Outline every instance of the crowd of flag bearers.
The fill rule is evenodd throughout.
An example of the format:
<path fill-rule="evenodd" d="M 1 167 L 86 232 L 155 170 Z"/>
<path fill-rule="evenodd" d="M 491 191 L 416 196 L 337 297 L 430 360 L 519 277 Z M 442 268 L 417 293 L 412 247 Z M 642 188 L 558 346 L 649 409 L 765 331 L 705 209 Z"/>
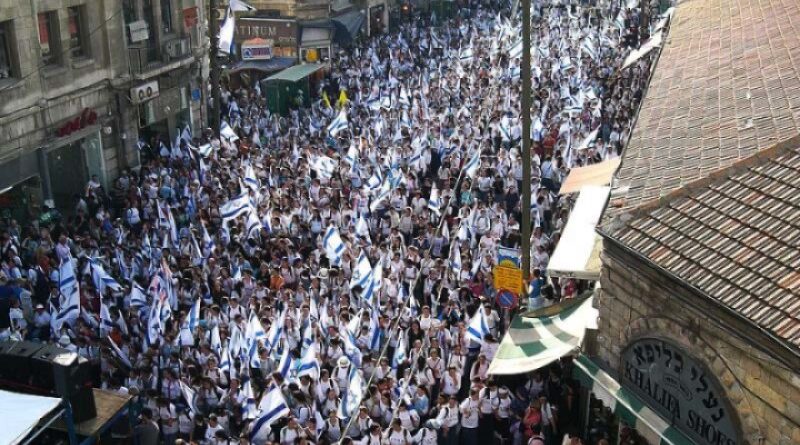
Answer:
<path fill-rule="evenodd" d="M 648 58 L 625 72 L 618 69 L 640 33 L 638 3 L 534 3 L 533 197 L 531 209 L 521 209 L 519 21 L 506 2 L 470 1 L 450 21 L 428 17 L 400 26 L 397 32 L 368 39 L 332 57 L 330 72 L 312 107 L 295 109 L 287 116 L 271 115 L 259 87 L 223 90 L 223 121 L 219 138 L 209 131 L 193 135 L 186 127 L 173 142 L 162 138 L 140 142 L 143 164 L 139 172 L 124 172 L 109 190 L 91 183 L 64 220 L 21 226 L 12 221 L 0 241 L 3 288 L 14 289 L 21 302 L 30 297 L 32 312 L 12 307 L 12 327 L 1 334 L 7 338 L 57 342 L 97 363 L 99 387 L 132 395 L 138 423 L 129 436 L 138 443 L 224 443 L 410 445 L 557 444 L 576 427 L 575 388 L 560 363 L 519 378 L 500 380 L 487 373 L 510 315 L 497 308 L 491 274 L 499 247 L 519 248 L 521 211 L 531 211 L 534 223 L 532 262 L 535 280 L 526 303 L 533 306 L 577 295 L 578 283 L 546 279 L 545 267 L 569 214 L 571 199 L 558 195 L 558 186 L 570 168 L 617 157 L 649 70 Z"/>

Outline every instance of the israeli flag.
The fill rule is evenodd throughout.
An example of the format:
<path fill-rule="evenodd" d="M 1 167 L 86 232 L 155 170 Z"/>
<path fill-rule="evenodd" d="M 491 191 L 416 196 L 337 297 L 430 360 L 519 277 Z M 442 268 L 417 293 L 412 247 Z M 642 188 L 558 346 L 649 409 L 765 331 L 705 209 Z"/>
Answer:
<path fill-rule="evenodd" d="M 220 215 L 224 223 L 226 223 L 248 213 L 252 207 L 248 194 L 243 194 L 227 202 L 219 207 Z"/>
<path fill-rule="evenodd" d="M 242 12 L 252 12 L 257 9 L 241 0 L 230 0 L 229 6 L 231 11 Z"/>
<path fill-rule="evenodd" d="M 230 144 L 240 139 L 239 138 L 231 127 L 227 122 L 223 121 L 221 125 L 220 132 L 220 136 L 227 140 Z"/>
<path fill-rule="evenodd" d="M 282 394 L 280 387 L 273 385 L 267 394 L 263 397 L 259 406 L 260 413 L 252 425 L 250 432 L 250 441 L 256 443 L 265 443 L 269 441 L 270 425 L 275 422 L 288 415 L 290 410 Z"/>
<path fill-rule="evenodd" d="M 179 381 L 182 394 L 190 410 L 192 416 L 203 413 L 198 407 L 198 403 L 199 401 L 194 390 L 182 381 Z"/>
<path fill-rule="evenodd" d="M 367 284 L 371 281 L 373 272 L 372 266 L 363 251 L 359 256 L 357 264 L 353 271 L 349 286 L 351 290 L 356 287 L 366 288 Z"/>
<path fill-rule="evenodd" d="M 345 250 L 345 246 L 340 236 L 338 231 L 335 227 L 331 226 L 327 230 L 323 240 L 323 246 L 327 256 L 332 265 L 338 266 L 341 262 L 342 256 Z"/>
<path fill-rule="evenodd" d="M 214 326 L 211 330 L 210 337 L 210 348 L 217 354 L 221 354 L 222 346 L 221 339 L 218 326 Z M 231 340 L 229 341 L 229 345 L 233 348 L 233 336 L 231 336 Z M 237 327 L 237 332 L 241 332 L 238 329 Z M 233 335 L 233 327 L 231 333 Z"/>
<path fill-rule="evenodd" d="M 371 241 L 368 226 L 363 216 L 364 215 L 359 215 L 355 228 L 356 235 L 366 240 L 371 244 Z"/>
<path fill-rule="evenodd" d="M 483 307 L 479 307 L 470 322 L 467 329 L 467 338 L 482 344 L 485 336 L 489 333 L 489 330 Z"/>
<path fill-rule="evenodd" d="M 285 323 L 286 316 L 284 312 L 278 314 L 277 318 L 271 326 L 269 331 L 266 335 L 266 341 L 268 346 L 271 350 L 276 351 L 281 337 L 282 336 Z"/>
<path fill-rule="evenodd" d="M 188 317 L 188 327 L 191 332 L 194 333 L 197 326 L 199 326 L 200 318 L 200 307 L 201 299 L 197 298 L 189 312 Z"/>
<path fill-rule="evenodd" d="M 473 180 L 477 172 L 480 167 L 481 163 L 480 155 L 481 157 L 481 148 L 479 147 L 465 166 L 464 171 L 465 175 Z"/>
<path fill-rule="evenodd" d="M 357 367 L 353 366 L 351 369 L 348 379 L 348 386 L 346 392 L 344 392 L 339 408 L 339 412 L 338 414 L 341 419 L 348 419 L 356 413 L 364 395 L 362 382 L 363 380 Z"/>
<path fill-rule="evenodd" d="M 113 327 L 116 326 L 111 317 L 110 312 L 107 305 L 101 301 L 100 314 L 100 327 L 101 335 L 106 335 L 112 331 Z"/>
<path fill-rule="evenodd" d="M 312 380 L 316 381 L 319 376 L 320 365 L 317 354 L 318 354 L 316 345 L 312 343 L 306 350 L 296 366 L 296 374 L 297 378 L 304 376 L 309 376 Z"/>
<path fill-rule="evenodd" d="M 380 325 L 378 317 L 378 311 L 371 311 L 372 315 L 370 319 L 369 334 L 369 348 L 373 351 L 379 351 L 381 344 L 381 340 L 383 336 L 383 330 Z"/>
<path fill-rule="evenodd" d="M 235 17 L 229 8 L 227 16 L 220 29 L 218 39 L 218 46 L 219 50 L 230 55 L 234 44 L 235 24 Z"/>
<path fill-rule="evenodd" d="M 122 286 L 112 277 L 108 274 L 97 260 L 89 258 L 89 266 L 91 271 L 91 275 L 96 288 L 100 294 L 104 293 L 106 288 L 110 288 L 115 291 L 121 290 Z"/>
<path fill-rule="evenodd" d="M 395 370 L 407 358 L 406 353 L 406 340 L 402 331 L 399 336 L 397 347 L 396 347 L 392 361 L 392 366 Z"/>
<path fill-rule="evenodd" d="M 257 193 L 258 193 L 261 185 L 258 179 L 252 166 L 248 165 L 245 170 L 244 181 L 245 185 L 250 189 Z"/>
<path fill-rule="evenodd" d="M 199 154 L 203 157 L 208 157 L 212 154 L 213 150 L 213 146 L 209 143 L 205 144 L 203 144 L 195 148 L 190 146 L 192 148 Z"/>
<path fill-rule="evenodd" d="M 428 201 L 428 208 L 432 211 L 438 216 L 442 215 L 441 214 L 441 200 L 439 194 L 438 188 L 434 185 L 431 191 L 430 197 Z"/>
<path fill-rule="evenodd" d="M 347 129 L 348 125 L 348 120 L 346 110 L 347 109 L 343 108 L 342 109 L 335 119 L 331 122 L 327 128 L 328 133 L 331 137 L 335 138 L 341 130 Z"/>
<path fill-rule="evenodd" d="M 80 292 L 78 282 L 75 276 L 72 258 L 68 258 L 65 262 L 63 259 L 59 270 L 59 289 L 61 294 L 60 299 L 60 308 L 54 318 L 58 327 L 57 332 L 64 323 L 70 323 L 78 318 L 80 314 Z"/>
<path fill-rule="evenodd" d="M 460 245 L 459 241 L 452 244 L 451 253 L 449 261 L 450 268 L 457 277 L 459 277 L 461 272 L 462 265 L 461 260 Z"/>
<path fill-rule="evenodd" d="M 345 157 L 344 156 L 344 161 L 351 165 L 351 166 L 355 166 L 358 161 L 359 157 L 360 157 L 359 152 L 354 143 L 351 144 Z"/>
<path fill-rule="evenodd" d="M 130 369 L 133 369 L 133 366 L 128 356 L 125 352 L 121 350 L 110 336 L 106 336 L 111 346 L 112 350 L 119 360 L 124 364 Z"/>
<path fill-rule="evenodd" d="M 229 351 L 227 347 L 224 347 L 220 353 L 220 357 L 219 368 L 222 371 L 226 372 L 230 372 L 233 366 L 234 362 Z"/>
<path fill-rule="evenodd" d="M 136 309 L 147 305 L 147 297 L 145 292 L 143 288 L 137 284 L 133 282 L 130 295 L 130 307 Z"/>
<path fill-rule="evenodd" d="M 263 227 L 262 223 L 259 219 L 255 210 L 251 208 L 250 213 L 249 211 L 246 228 L 247 238 L 258 238 L 260 229 Z"/>
<path fill-rule="evenodd" d="M 251 379 L 246 378 L 242 384 L 241 394 L 244 399 L 244 402 L 242 408 L 242 418 L 248 420 L 254 420 L 258 415 L 258 407 L 256 401 L 254 392 L 252 388 Z"/>

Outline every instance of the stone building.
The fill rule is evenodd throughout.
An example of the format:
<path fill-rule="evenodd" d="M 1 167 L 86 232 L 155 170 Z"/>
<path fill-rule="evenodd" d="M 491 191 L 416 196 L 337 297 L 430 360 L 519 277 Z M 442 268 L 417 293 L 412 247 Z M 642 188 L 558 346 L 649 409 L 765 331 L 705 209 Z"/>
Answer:
<path fill-rule="evenodd" d="M 29 2 L 3 2 L 0 6 L 0 191 L 0 217 L 26 218 L 35 214 L 44 200 L 52 200 L 59 208 L 71 208 L 74 193 L 81 193 L 92 175 L 108 188 L 121 169 L 137 167 L 139 163 L 137 145 L 138 140 L 159 134 L 166 140 L 175 136 L 177 128 L 191 123 L 195 128 L 201 119 L 201 81 L 208 69 L 201 69 L 204 40 L 203 0 L 34 0 Z"/>
<path fill-rule="evenodd" d="M 800 4 L 746 0 L 679 2 L 621 165 L 612 184 L 611 198 L 598 231 L 603 239 L 599 329 L 592 358 L 627 391 L 636 395 L 668 425 L 694 443 L 706 445 L 761 444 L 787 445 L 800 443 L 800 135 L 800 34 L 794 32 L 800 25 Z"/>

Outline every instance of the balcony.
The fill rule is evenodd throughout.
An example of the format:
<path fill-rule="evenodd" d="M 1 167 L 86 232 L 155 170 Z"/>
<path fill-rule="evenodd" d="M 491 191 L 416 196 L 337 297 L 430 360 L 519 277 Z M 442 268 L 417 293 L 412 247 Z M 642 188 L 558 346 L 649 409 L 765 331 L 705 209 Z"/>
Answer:
<path fill-rule="evenodd" d="M 165 72 L 179 68 L 190 64 L 194 61 L 193 54 L 193 46 L 190 38 L 176 38 L 165 41 L 161 47 L 147 45 L 148 41 L 141 45 L 129 46 L 128 53 L 130 70 L 133 77 L 142 80 L 160 75 Z"/>

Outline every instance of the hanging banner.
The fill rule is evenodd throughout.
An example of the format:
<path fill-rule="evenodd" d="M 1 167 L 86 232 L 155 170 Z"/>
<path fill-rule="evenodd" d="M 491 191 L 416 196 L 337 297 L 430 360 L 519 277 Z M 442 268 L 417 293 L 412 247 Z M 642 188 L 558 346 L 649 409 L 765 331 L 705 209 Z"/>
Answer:
<path fill-rule="evenodd" d="M 510 267 L 521 268 L 521 258 L 519 249 L 508 248 L 500 246 L 498 249 L 497 260 L 497 264 L 501 266 Z"/>
<path fill-rule="evenodd" d="M 493 270 L 494 285 L 495 289 L 501 290 L 500 289 L 509 291 L 519 296 L 523 288 L 522 270 L 514 267 L 500 266 L 495 266 Z"/>

